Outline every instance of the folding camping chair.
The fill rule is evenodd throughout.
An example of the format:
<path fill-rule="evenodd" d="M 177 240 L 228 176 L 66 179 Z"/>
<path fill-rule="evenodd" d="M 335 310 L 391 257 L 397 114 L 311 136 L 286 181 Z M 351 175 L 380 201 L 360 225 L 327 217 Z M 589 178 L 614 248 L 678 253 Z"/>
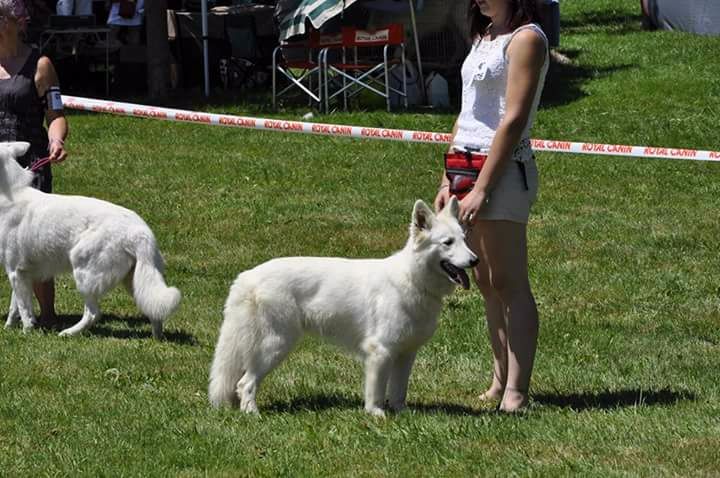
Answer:
<path fill-rule="evenodd" d="M 323 48 L 319 57 L 320 58 L 325 107 L 326 112 L 329 112 L 329 102 L 334 98 L 342 94 L 345 108 L 347 109 L 347 98 L 357 95 L 364 89 L 385 98 L 387 110 L 391 111 L 391 92 L 402 97 L 405 108 L 408 106 L 404 35 L 403 24 L 396 23 L 376 30 L 363 30 L 352 27 L 342 27 L 342 59 L 338 61 L 328 61 L 328 54 L 334 47 Z M 402 70 L 402 80 L 398 88 L 391 86 L 391 73 L 397 66 Z M 400 55 L 399 59 L 390 57 L 393 46 L 399 48 Z"/>
<path fill-rule="evenodd" d="M 272 79 L 273 105 L 275 109 L 277 102 L 277 98 L 287 93 L 293 89 L 298 89 L 308 96 L 310 104 L 317 103 L 318 109 L 322 109 L 322 75 L 319 58 L 324 48 L 341 46 L 341 34 L 322 34 L 315 30 L 311 30 L 306 39 L 289 42 L 283 42 L 273 50 Z M 278 72 L 284 76 L 290 83 L 278 92 Z M 314 77 L 317 81 L 317 85 L 314 84 Z"/>
<path fill-rule="evenodd" d="M 307 95 L 310 103 L 314 102 L 321 105 L 319 74 L 320 70 L 318 63 L 314 58 L 309 38 L 295 41 L 283 41 L 274 49 L 272 59 L 272 88 L 273 108 L 277 108 L 277 98 L 295 88 L 299 89 Z M 278 73 L 282 74 L 290 83 L 278 92 Z M 316 74 L 318 78 L 318 91 L 313 91 L 313 78 Z"/>

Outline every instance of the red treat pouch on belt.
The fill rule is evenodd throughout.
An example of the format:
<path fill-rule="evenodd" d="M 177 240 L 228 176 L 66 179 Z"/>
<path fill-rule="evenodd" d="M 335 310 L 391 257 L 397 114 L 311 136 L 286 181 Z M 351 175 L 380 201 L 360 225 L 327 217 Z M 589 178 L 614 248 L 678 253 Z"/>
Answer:
<path fill-rule="evenodd" d="M 459 199 L 464 198 L 472 189 L 488 155 L 468 152 L 454 152 L 445 154 L 445 174 L 449 181 L 449 191 L 451 195 L 455 195 Z"/>

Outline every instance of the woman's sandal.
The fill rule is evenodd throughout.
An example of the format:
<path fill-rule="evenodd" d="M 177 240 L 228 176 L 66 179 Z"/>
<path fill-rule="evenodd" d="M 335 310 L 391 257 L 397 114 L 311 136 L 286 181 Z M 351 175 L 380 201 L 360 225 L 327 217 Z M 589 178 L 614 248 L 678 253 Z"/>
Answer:
<path fill-rule="evenodd" d="M 497 407 L 497 411 L 508 414 L 521 414 L 525 412 L 528 408 L 530 402 L 528 390 L 523 390 L 511 388 L 506 387 L 505 391 L 514 392 L 523 396 L 523 399 L 517 407 L 509 410 L 502 407 L 502 400 Z"/>
<path fill-rule="evenodd" d="M 500 389 L 496 395 L 490 391 L 492 389 L 489 389 L 483 393 L 478 397 L 480 401 L 486 402 L 501 401 L 505 391 L 505 389 Z M 493 383 L 502 383 L 502 382 L 493 370 Z"/>
<path fill-rule="evenodd" d="M 488 390 L 488 391 L 485 392 L 479 395 L 479 400 L 484 402 L 501 401 L 504 393 L 504 391 L 500 391 L 498 396 L 496 395 Z"/>

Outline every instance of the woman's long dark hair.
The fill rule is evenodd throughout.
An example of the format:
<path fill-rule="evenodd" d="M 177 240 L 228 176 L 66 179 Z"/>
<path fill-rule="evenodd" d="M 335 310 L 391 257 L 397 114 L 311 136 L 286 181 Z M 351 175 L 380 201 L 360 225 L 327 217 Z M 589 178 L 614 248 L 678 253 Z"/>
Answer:
<path fill-rule="evenodd" d="M 513 30 L 524 24 L 532 22 L 539 22 L 539 15 L 537 5 L 537 0 L 510 0 L 510 16 L 508 26 Z M 483 35 L 491 22 L 490 18 L 483 15 L 474 0 L 470 0 L 468 8 L 468 16 L 470 28 L 470 35 L 472 41 L 479 35 Z"/>

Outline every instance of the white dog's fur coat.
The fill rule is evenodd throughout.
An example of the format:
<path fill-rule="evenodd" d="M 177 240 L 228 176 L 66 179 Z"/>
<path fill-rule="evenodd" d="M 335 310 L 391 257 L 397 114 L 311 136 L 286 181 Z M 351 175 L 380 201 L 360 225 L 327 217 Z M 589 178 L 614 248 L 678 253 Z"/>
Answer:
<path fill-rule="evenodd" d="M 263 378 L 285 358 L 304 332 L 323 336 L 359 355 L 365 365 L 365 410 L 373 415 L 384 416 L 387 401 L 390 408 L 396 411 L 404 408 L 409 377 L 417 351 L 434 333 L 444 297 L 459 283 L 468 288 L 468 277 L 463 269 L 476 265 L 478 259 L 466 245 L 462 228 L 457 220 L 458 204 L 454 197 L 445 210 L 436 216 L 421 200 L 413 208 L 410 237 L 404 249 L 385 259 L 352 259 L 299 257 L 275 259 L 239 274 L 230 290 L 209 379 L 209 400 L 216 407 L 224 404 L 239 406 L 245 412 L 257 413 L 256 394 Z"/>
<path fill-rule="evenodd" d="M 34 327 L 32 283 L 46 281 L 61 273 L 72 271 L 78 289 L 85 301 L 84 315 L 78 323 L 62 331 L 60 335 L 77 335 L 89 327 L 100 317 L 99 300 L 108 291 L 123 281 L 131 292 L 139 309 L 151 320 L 154 337 L 161 338 L 163 322 L 179 305 L 181 294 L 177 289 L 166 285 L 162 275 L 164 264 L 153 234 L 147 224 L 134 212 L 107 202 L 87 197 L 47 194 L 29 187 L 34 174 L 18 165 L 15 158 L 24 154 L 29 143 L 0 143 L 0 258 L 9 278 L 13 290 L 6 329 L 17 323 L 19 315 L 25 331 Z"/>

